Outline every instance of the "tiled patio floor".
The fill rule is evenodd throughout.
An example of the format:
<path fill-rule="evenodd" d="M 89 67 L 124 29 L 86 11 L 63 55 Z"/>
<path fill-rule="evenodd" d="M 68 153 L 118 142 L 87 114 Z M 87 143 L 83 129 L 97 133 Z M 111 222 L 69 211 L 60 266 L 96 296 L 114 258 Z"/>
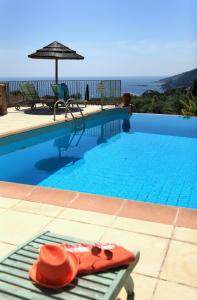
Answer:
<path fill-rule="evenodd" d="M 95 195 L 49 189 L 31 186 L 0 182 L 0 256 L 4 255 L 34 235 L 45 230 L 49 230 L 53 232 L 101 242 L 114 242 L 120 244 L 129 249 L 139 249 L 141 257 L 133 275 L 136 295 L 135 300 L 192 300 L 197 299 L 197 210 L 178 209 L 174 207 L 169 207 L 111 198 L 99 197 Z M 52 116 L 47 113 L 26 113 L 10 108 L 8 114 L 0 118 L 0 136 L 33 128 L 53 124 Z M 83 113 L 91 113 L 101 109 L 96 106 L 88 106 Z M 64 121 L 63 115 L 57 115 L 57 121 Z M 122 290 L 118 299 L 125 299 L 125 294 Z"/>

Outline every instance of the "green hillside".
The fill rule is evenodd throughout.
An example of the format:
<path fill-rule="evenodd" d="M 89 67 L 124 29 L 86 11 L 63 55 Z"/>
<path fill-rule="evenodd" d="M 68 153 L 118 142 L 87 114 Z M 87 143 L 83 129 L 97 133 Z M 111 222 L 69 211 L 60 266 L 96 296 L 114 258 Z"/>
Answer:
<path fill-rule="evenodd" d="M 162 79 L 159 81 L 162 85 L 165 90 L 170 89 L 178 88 L 183 87 L 187 88 L 192 86 L 192 84 L 195 79 L 197 80 L 197 68 L 190 71 L 185 72 L 177 75 Z"/>

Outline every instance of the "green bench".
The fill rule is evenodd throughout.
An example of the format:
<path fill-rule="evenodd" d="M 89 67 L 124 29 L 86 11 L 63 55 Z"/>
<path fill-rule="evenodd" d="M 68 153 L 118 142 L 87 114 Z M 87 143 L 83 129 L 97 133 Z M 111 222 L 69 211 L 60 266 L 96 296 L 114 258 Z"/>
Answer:
<path fill-rule="evenodd" d="M 139 252 L 136 252 L 136 260 L 128 266 L 112 270 L 105 272 L 82 276 L 77 276 L 71 284 L 61 289 L 52 290 L 34 285 L 28 277 L 28 272 L 32 264 L 36 261 L 38 254 L 38 250 L 40 246 L 46 243 L 51 243 L 56 244 L 67 243 L 74 244 L 72 243 L 90 242 L 77 239 L 67 236 L 57 235 L 48 231 L 33 237 L 33 238 L 17 248 L 4 258 L 0 260 L 0 299 L 4 300 L 15 300 L 19 299 L 30 300 L 46 300 L 52 299 L 61 300 L 65 299 L 70 300 L 89 300 L 87 299 L 97 300 L 116 299 L 116 297 L 119 293 L 122 287 L 125 287 L 127 294 L 127 300 L 134 299 L 133 285 L 133 281 L 130 274 L 138 261 L 139 257 Z"/>

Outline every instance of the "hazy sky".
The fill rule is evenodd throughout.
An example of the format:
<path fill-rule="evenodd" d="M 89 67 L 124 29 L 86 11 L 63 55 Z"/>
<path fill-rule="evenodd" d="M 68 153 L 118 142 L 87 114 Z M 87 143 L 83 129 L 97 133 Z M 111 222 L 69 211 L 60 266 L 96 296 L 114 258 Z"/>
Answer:
<path fill-rule="evenodd" d="M 56 40 L 75 50 L 86 58 L 82 61 L 59 61 L 59 76 L 89 76 L 152 75 L 171 75 L 192 69 L 197 67 L 197 20 L 196 16 L 197 6 L 197 0 L 76 0 L 0 0 L 0 46 L 0 77 L 33 76 L 54 76 L 54 62 L 49 60 L 30 60 L 27 55 Z"/>

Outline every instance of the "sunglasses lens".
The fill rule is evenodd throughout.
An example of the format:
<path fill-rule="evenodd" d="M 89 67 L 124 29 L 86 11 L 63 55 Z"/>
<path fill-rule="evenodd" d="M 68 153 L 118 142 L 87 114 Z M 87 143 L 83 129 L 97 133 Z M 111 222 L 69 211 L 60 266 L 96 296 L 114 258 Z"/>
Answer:
<path fill-rule="evenodd" d="M 93 247 L 92 247 L 91 251 L 93 255 L 97 255 L 100 254 L 101 250 L 102 249 L 96 246 L 95 246 Z"/>
<path fill-rule="evenodd" d="M 104 250 L 104 252 L 108 260 L 112 259 L 113 255 L 113 253 L 109 250 Z"/>

